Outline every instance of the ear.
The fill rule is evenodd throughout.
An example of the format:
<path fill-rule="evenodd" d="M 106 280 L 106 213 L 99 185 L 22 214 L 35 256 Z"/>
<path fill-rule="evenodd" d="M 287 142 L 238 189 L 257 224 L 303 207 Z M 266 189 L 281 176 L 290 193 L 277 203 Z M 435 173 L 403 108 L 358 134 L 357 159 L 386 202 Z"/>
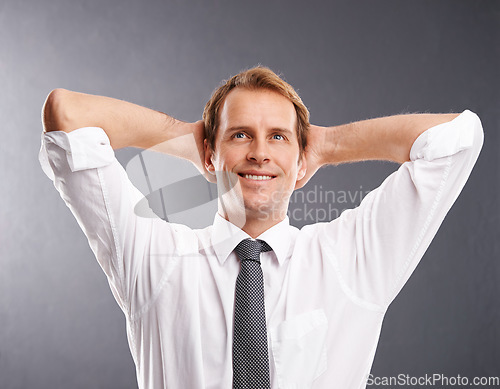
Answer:
<path fill-rule="evenodd" d="M 305 152 L 303 152 L 301 157 L 298 162 L 298 166 L 297 181 L 299 181 L 304 178 L 307 170 L 307 162 L 305 154 Z"/>
<path fill-rule="evenodd" d="M 209 174 L 211 174 L 215 176 L 215 168 L 213 164 L 213 154 L 214 154 L 211 148 L 208 143 L 207 139 L 204 139 L 204 159 L 205 169 L 207 170 Z"/>

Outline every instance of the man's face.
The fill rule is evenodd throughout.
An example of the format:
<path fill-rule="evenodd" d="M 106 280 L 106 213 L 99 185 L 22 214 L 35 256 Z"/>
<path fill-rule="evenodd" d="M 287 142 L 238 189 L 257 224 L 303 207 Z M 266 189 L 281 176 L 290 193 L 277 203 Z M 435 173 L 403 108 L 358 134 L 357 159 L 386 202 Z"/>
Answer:
<path fill-rule="evenodd" d="M 230 92 L 226 98 L 219 114 L 220 123 L 217 133 L 214 153 L 207 148 L 205 163 L 208 169 L 216 173 L 219 190 L 219 212 L 226 218 L 230 215 L 241 215 L 244 209 L 246 219 L 251 218 L 281 220 L 285 217 L 290 197 L 297 181 L 304 176 L 306 168 L 304 158 L 299 159 L 299 148 L 296 129 L 296 114 L 293 104 L 287 99 L 274 91 L 237 88 Z"/>

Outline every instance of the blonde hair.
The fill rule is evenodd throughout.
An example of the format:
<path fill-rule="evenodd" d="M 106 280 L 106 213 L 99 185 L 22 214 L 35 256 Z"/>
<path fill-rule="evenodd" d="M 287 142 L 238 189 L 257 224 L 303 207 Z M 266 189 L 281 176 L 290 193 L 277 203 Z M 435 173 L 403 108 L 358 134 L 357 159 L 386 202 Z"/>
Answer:
<path fill-rule="evenodd" d="M 219 113 L 225 99 L 231 90 L 238 88 L 244 88 L 252 90 L 264 89 L 276 92 L 283 96 L 293 103 L 296 112 L 297 120 L 297 124 L 296 128 L 300 154 L 301 157 L 307 143 L 307 133 L 309 126 L 309 112 L 299 96 L 292 86 L 286 82 L 270 69 L 262 66 L 258 66 L 253 68 L 243 71 L 227 80 L 219 87 L 214 91 L 210 99 L 206 104 L 203 114 L 203 118 L 205 127 L 205 136 L 211 149 L 215 151 L 215 141 L 217 132 L 219 125 Z"/>

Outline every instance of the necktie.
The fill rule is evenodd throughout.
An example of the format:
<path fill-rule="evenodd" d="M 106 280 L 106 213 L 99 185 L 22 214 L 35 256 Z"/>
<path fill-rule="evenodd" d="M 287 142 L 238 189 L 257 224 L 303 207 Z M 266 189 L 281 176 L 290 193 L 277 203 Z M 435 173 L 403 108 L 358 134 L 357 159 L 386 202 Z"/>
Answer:
<path fill-rule="evenodd" d="M 269 365 L 266 322 L 264 300 L 264 289 L 263 274 L 260 263 L 260 252 L 273 250 L 265 241 L 245 239 L 239 243 L 235 250 L 241 262 L 241 268 L 236 281 L 234 329 L 233 340 L 233 387 L 237 389 L 270 389 Z"/>

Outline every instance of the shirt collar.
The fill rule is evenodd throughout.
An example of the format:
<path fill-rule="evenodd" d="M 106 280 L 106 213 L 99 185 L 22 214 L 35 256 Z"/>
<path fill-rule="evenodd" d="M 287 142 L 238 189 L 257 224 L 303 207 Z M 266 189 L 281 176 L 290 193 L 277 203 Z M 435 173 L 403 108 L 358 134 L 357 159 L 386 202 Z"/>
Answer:
<path fill-rule="evenodd" d="M 228 257 L 241 240 L 251 238 L 248 234 L 235 225 L 225 219 L 216 212 L 211 233 L 211 241 L 220 264 L 223 265 Z M 274 252 L 280 265 L 284 263 L 287 258 L 290 247 L 291 237 L 291 232 L 289 226 L 289 219 L 287 215 L 285 219 L 262 233 L 257 238 L 265 241 L 270 245 Z"/>

